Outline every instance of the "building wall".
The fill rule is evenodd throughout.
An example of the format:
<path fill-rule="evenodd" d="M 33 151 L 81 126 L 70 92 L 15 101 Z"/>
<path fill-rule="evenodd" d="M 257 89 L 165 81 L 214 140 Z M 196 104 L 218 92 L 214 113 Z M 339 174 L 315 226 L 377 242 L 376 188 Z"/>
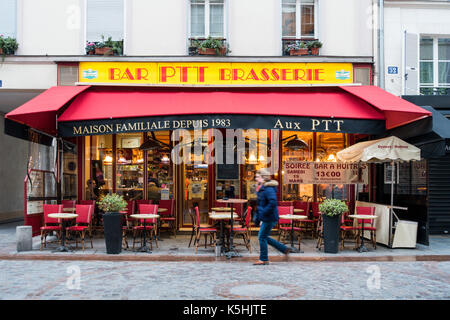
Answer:
<path fill-rule="evenodd" d="M 23 218 L 24 194 L 24 180 L 26 172 L 27 157 L 28 151 L 28 142 L 8 135 L 4 134 L 4 114 L 1 114 L 0 121 L 0 145 L 3 151 L 0 160 L 0 179 L 2 182 L 2 186 L 0 194 L 0 222 L 18 218 Z"/>
<path fill-rule="evenodd" d="M 404 32 L 420 35 L 445 35 L 450 37 L 450 3 L 442 1 L 435 1 L 431 4 L 430 1 L 419 1 L 403 3 L 392 1 L 385 1 L 385 33 L 385 89 L 390 92 L 396 95 L 403 95 L 405 90 L 404 75 L 405 71 L 404 64 L 405 51 L 404 40 Z M 398 74 L 388 74 L 387 69 L 388 66 L 397 66 L 399 70 Z M 417 50 L 419 50 L 419 43 L 417 43 Z M 419 94 L 419 90 L 414 94 Z M 419 76 L 419 71 L 416 75 Z"/>

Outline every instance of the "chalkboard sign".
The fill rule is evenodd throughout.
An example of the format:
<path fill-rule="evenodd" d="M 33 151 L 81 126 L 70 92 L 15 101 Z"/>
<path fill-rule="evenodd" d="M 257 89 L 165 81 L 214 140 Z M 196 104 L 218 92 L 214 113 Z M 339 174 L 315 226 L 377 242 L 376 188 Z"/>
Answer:
<path fill-rule="evenodd" d="M 216 179 L 219 180 L 228 180 L 239 179 L 239 165 L 237 164 L 218 164 L 217 167 L 217 175 Z"/>

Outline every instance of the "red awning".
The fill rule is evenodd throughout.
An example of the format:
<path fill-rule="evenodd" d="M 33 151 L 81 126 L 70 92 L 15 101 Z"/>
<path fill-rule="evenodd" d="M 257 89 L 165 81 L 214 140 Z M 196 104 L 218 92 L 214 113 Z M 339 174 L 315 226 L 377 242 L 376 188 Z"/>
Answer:
<path fill-rule="evenodd" d="M 21 106 L 6 114 L 6 118 L 13 120 L 31 127 L 48 133 L 55 134 L 56 132 L 56 116 L 58 111 L 68 102 L 77 95 L 90 87 L 91 86 L 61 86 L 57 87 L 52 87 L 41 94 L 32 99 Z"/>
<path fill-rule="evenodd" d="M 401 98 L 391 94 L 380 88 L 375 86 L 341 86 L 340 88 L 365 101 L 378 110 L 384 113 L 386 121 L 386 128 L 389 129 L 403 125 L 426 117 L 431 116 L 431 112 L 424 109 Z"/>
<path fill-rule="evenodd" d="M 94 88 L 76 97 L 64 113 L 57 119 L 61 122 L 106 119 L 197 114 L 235 114 L 258 115 L 271 115 L 328 118 L 332 116 L 336 118 L 363 119 L 385 119 L 383 113 L 357 97 L 335 89 L 322 88 L 318 90 L 295 88 L 281 90 L 274 88 L 254 89 L 202 89 L 178 89 L 106 88 Z"/>

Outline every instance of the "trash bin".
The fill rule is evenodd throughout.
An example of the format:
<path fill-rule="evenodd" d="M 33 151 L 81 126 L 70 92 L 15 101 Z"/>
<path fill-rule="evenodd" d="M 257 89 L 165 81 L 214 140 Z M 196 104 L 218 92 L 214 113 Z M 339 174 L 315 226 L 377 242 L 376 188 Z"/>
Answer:
<path fill-rule="evenodd" d="M 32 249 L 32 226 L 19 226 L 17 227 L 16 228 L 16 236 L 17 248 L 17 252 L 26 251 L 31 251 Z"/>
<path fill-rule="evenodd" d="M 405 220 L 399 220 L 397 224 L 394 236 L 392 248 L 415 248 L 416 246 L 418 222 Z"/>

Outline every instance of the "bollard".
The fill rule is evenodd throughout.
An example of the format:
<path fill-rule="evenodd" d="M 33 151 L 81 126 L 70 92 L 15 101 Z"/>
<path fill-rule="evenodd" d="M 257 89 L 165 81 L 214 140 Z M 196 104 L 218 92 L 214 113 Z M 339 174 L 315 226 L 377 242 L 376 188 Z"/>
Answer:
<path fill-rule="evenodd" d="M 32 227 L 30 226 L 19 226 L 15 228 L 17 229 L 16 230 L 17 251 L 17 252 L 26 251 L 31 251 L 32 249 Z"/>

